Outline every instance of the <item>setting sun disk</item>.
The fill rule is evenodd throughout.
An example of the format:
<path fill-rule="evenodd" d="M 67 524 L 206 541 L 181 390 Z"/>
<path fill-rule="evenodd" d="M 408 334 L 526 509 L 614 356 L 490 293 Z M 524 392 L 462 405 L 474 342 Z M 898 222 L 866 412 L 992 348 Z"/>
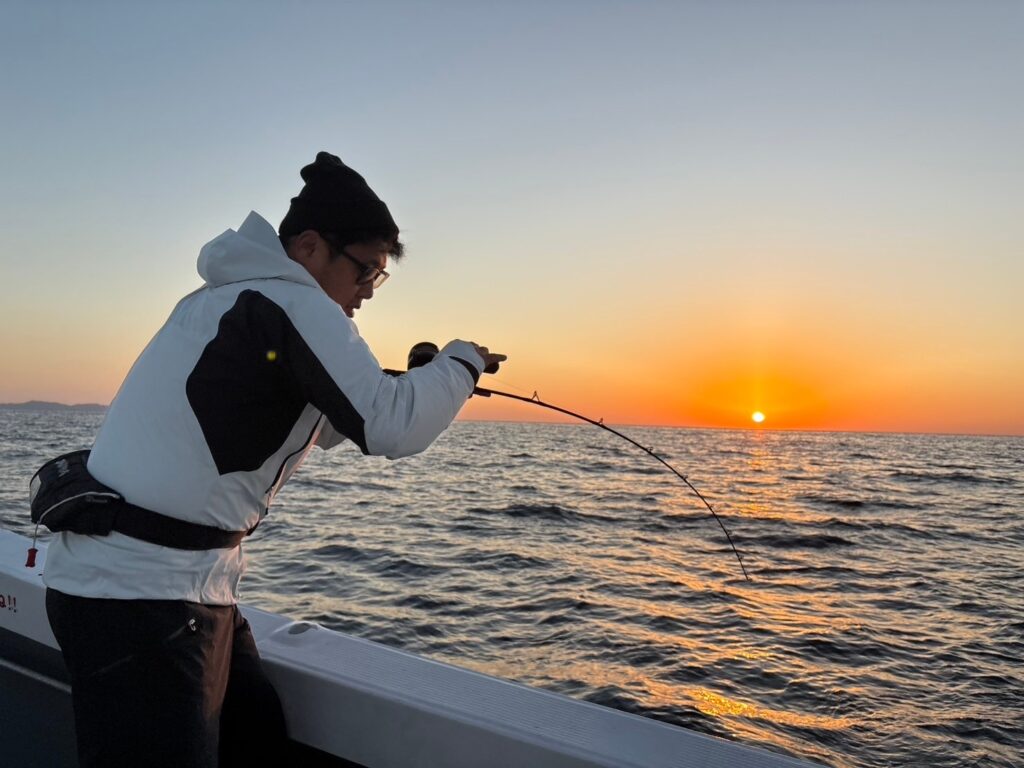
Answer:
<path fill-rule="evenodd" d="M 759 424 L 765 421 L 765 415 L 759 411 L 754 411 L 751 416 L 752 421 Z"/>

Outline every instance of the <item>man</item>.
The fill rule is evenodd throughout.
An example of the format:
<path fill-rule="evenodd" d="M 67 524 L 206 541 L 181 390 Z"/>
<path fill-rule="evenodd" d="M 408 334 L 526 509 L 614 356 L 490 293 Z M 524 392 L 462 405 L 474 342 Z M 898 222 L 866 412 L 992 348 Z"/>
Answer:
<path fill-rule="evenodd" d="M 387 208 L 360 176 L 334 156 L 322 151 L 301 173 L 305 184 L 277 231 L 255 213 L 202 248 L 197 266 L 206 285 L 182 299 L 135 363 L 111 405 L 88 458 L 88 474 L 125 497 L 116 526 L 107 536 L 62 532 L 50 543 L 45 570 L 48 616 L 70 672 L 80 758 L 82 766 L 195 766 L 276 764 L 285 737 L 280 702 L 262 672 L 250 629 L 235 607 L 244 558 L 237 541 L 261 521 L 276 493 L 315 444 L 327 449 L 348 438 L 366 454 L 399 457 L 423 451 L 449 425 L 467 399 L 483 369 L 506 358 L 468 341 L 450 341 L 430 363 L 397 378 L 384 374 L 351 319 L 387 278 L 388 256 L 402 256 L 399 231 Z"/>

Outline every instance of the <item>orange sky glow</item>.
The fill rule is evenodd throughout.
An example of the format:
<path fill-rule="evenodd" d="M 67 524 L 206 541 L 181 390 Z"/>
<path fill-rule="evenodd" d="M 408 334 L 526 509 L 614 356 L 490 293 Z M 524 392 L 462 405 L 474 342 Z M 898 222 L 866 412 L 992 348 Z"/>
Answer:
<path fill-rule="evenodd" d="M 408 253 L 355 321 L 384 367 L 401 368 L 414 342 L 469 338 L 510 356 L 499 375 L 482 381 L 614 423 L 750 429 L 941 432 L 1024 435 L 1024 218 L 1021 214 L 1020 98 L 1019 10 L 994 6 L 979 14 L 929 6 L 927 30 L 915 6 L 846 4 L 776 8 L 722 4 L 663 4 L 584 11 L 571 5 L 489 7 L 468 15 L 460 8 L 251 7 L 244 33 L 221 35 L 238 20 L 229 6 L 196 6 L 194 20 L 158 4 L 90 10 L 44 3 L 18 6 L 8 46 L 0 46 L 5 145 L 11 147 L 0 191 L 0 401 L 110 402 L 131 364 L 182 296 L 199 286 L 194 264 L 200 247 L 256 210 L 276 225 L 302 184 L 298 172 L 320 149 L 334 152 L 365 176 L 399 222 Z M 461 418 L 540 421 L 566 418 L 527 404 L 474 397 Z M 334 31 L 364 13 L 398 35 L 384 58 L 371 35 L 338 52 Z M 299 121 L 252 95 L 257 89 L 318 105 Z M 286 57 L 267 55 L 288 35 L 311 41 Z M 375 60 L 372 77 L 344 63 L 352 60 Z"/>

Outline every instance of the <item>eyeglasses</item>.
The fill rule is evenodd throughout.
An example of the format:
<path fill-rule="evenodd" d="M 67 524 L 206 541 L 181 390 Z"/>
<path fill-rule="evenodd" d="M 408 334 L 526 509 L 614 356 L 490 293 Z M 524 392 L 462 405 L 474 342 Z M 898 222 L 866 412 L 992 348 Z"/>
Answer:
<path fill-rule="evenodd" d="M 366 264 L 345 251 L 343 247 L 338 247 L 331 239 L 321 234 L 321 236 L 330 247 L 332 252 L 342 255 L 359 268 L 359 274 L 356 280 L 356 284 L 360 285 L 371 284 L 374 289 L 378 288 L 389 278 L 390 274 L 376 265 Z"/>

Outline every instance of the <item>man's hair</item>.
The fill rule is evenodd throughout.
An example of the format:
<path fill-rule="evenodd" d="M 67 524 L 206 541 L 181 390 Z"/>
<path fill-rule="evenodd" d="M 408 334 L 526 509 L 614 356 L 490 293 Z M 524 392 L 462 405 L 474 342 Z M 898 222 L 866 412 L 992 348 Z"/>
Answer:
<path fill-rule="evenodd" d="M 404 254 L 405 249 L 404 245 L 392 231 L 387 231 L 374 229 L 356 230 L 349 229 L 342 232 L 320 232 L 321 237 L 334 249 L 340 249 L 352 244 L 384 242 L 388 244 L 388 253 L 397 262 Z M 287 253 L 293 241 L 300 235 L 296 234 L 283 236 L 279 238 L 283 247 Z M 338 255 L 332 252 L 331 257 L 336 259 Z"/>

